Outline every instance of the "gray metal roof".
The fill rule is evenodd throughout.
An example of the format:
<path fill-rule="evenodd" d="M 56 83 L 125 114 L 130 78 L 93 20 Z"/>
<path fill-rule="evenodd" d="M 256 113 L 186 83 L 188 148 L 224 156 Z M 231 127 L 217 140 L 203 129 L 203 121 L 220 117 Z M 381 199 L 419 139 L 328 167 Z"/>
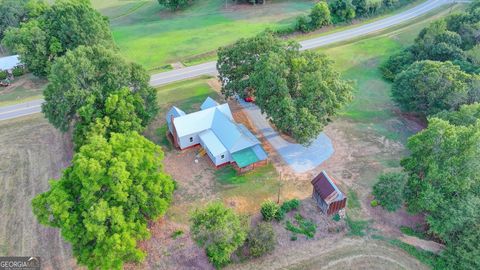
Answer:
<path fill-rule="evenodd" d="M 0 70 L 9 70 L 14 68 L 15 67 L 20 65 L 21 63 L 19 59 L 19 55 L 11 55 L 13 56 L 1 57 L 0 60 Z"/>

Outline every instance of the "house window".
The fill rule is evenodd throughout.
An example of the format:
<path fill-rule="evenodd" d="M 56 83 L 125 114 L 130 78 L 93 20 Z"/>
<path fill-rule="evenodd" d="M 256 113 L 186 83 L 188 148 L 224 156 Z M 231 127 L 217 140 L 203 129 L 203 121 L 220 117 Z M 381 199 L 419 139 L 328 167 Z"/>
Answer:
<path fill-rule="evenodd" d="M 222 154 L 221 157 L 221 159 L 224 159 L 225 157 L 226 156 Z"/>
<path fill-rule="evenodd" d="M 190 142 L 193 142 L 193 137 L 191 137 L 189 138 Z"/>

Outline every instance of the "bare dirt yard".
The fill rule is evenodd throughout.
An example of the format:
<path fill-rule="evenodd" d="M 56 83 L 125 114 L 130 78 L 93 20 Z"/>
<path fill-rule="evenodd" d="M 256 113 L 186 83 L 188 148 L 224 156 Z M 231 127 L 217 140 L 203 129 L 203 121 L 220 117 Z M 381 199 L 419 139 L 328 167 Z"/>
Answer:
<path fill-rule="evenodd" d="M 40 113 L 32 116 L 24 117 L 18 119 L 0 122 L 0 178 L 2 186 L 0 190 L 0 256 L 40 256 L 42 260 L 42 269 L 71 269 L 75 267 L 75 261 L 72 257 L 70 247 L 61 238 L 58 230 L 40 225 L 32 213 L 31 200 L 36 194 L 46 191 L 49 187 L 48 180 L 57 177 L 61 174 L 61 170 L 67 166 L 72 155 L 71 146 L 68 139 L 56 130 L 45 120 Z"/>

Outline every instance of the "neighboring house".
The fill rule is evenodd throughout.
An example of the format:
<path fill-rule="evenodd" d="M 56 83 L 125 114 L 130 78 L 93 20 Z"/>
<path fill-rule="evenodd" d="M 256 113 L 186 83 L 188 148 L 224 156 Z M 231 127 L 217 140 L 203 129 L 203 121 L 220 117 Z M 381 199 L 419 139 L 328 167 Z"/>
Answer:
<path fill-rule="evenodd" d="M 18 66 L 22 66 L 21 61 L 20 63 L 19 56 L 17 55 L 11 55 L 13 56 L 1 57 L 0 60 L 0 71 L 4 71 L 11 72 L 14 68 Z"/>
<path fill-rule="evenodd" d="M 328 215 L 332 215 L 345 208 L 347 199 L 345 195 L 341 192 L 334 182 L 327 174 L 324 170 L 314 178 L 311 182 L 313 186 L 313 192 L 312 197 L 323 212 Z"/>
<path fill-rule="evenodd" d="M 220 104 L 208 96 L 201 106 L 201 110 L 193 113 L 187 114 L 175 106 L 168 111 L 166 118 L 169 131 L 172 136 L 174 145 L 182 150 L 199 145 L 203 148 L 205 152 L 216 167 L 231 163 L 238 171 L 242 172 L 250 170 L 267 163 L 267 155 L 258 139 L 243 125 L 235 122 L 228 104 Z"/>

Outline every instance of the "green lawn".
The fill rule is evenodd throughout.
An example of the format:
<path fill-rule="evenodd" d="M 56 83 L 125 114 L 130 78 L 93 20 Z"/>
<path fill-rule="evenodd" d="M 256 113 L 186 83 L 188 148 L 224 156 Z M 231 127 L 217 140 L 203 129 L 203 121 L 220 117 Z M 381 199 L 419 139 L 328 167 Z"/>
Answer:
<path fill-rule="evenodd" d="M 43 91 L 47 85 L 46 80 L 40 79 L 29 73 L 20 77 L 17 77 L 14 81 L 15 86 L 13 88 L 9 87 L 9 88 L 0 87 L 0 106 L 6 106 L 29 101 L 39 99 L 43 97 Z"/>
<path fill-rule="evenodd" d="M 119 0 L 92 0 L 94 6 L 103 14 L 110 17 L 114 38 L 122 53 L 126 58 L 144 65 L 148 70 L 159 69 L 170 63 L 181 61 L 192 63 L 198 62 L 196 58 L 205 59 L 205 54 L 216 50 L 218 47 L 232 43 L 239 38 L 252 36 L 269 27 L 271 28 L 292 23 L 297 15 L 310 10 L 313 1 L 305 0 L 285 0 L 254 7 L 249 5 L 232 8 L 232 4 L 225 10 L 225 0 L 207 0 L 197 1 L 191 8 L 173 13 L 161 7 L 156 0 L 145 1 Z"/>

